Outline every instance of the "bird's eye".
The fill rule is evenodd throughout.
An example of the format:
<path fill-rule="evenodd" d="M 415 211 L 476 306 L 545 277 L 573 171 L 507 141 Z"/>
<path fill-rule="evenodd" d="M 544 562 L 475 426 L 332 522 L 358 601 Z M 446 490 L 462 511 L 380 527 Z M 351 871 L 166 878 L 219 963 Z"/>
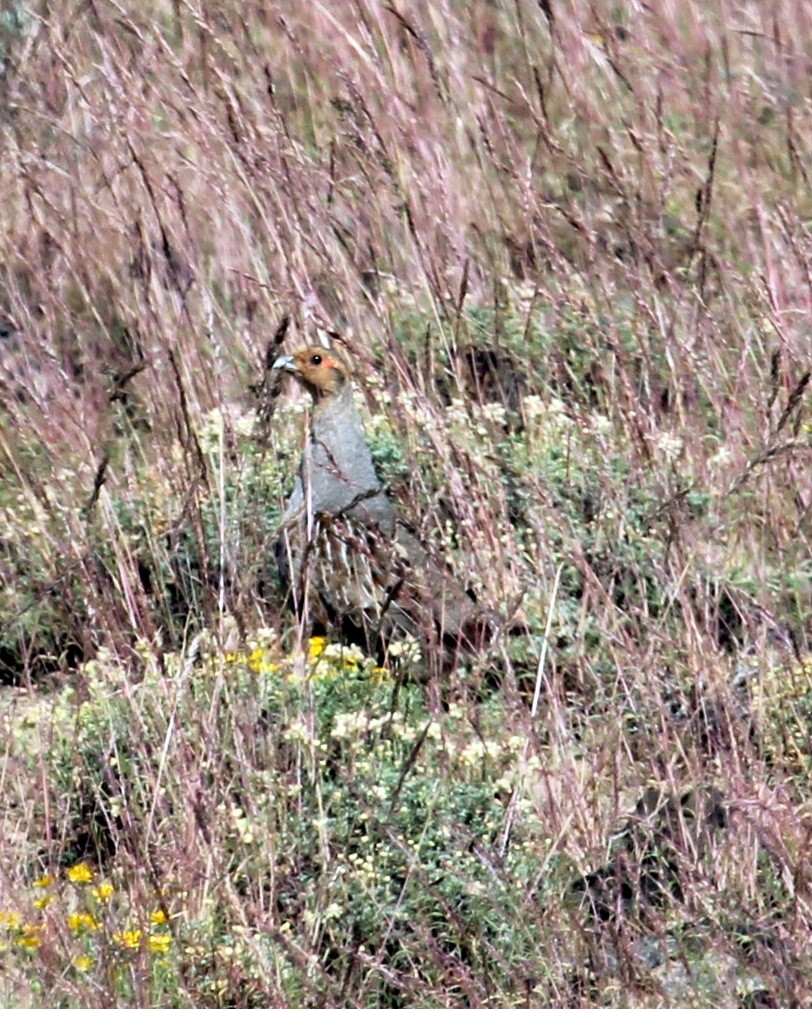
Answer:
<path fill-rule="evenodd" d="M 318 366 L 322 364 L 322 356 L 318 354 L 313 354 L 310 359 L 310 363 L 314 366 Z"/>

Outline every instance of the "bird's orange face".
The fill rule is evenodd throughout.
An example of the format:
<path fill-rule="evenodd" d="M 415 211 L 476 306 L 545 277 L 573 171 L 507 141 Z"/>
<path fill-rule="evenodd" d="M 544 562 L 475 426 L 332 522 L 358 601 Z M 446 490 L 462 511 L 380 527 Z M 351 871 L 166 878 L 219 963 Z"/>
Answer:
<path fill-rule="evenodd" d="M 293 354 L 277 359 L 273 367 L 285 370 L 296 377 L 316 399 L 326 396 L 335 395 L 343 386 L 348 378 L 346 366 L 333 352 L 321 347 L 314 346 L 303 349 Z"/>

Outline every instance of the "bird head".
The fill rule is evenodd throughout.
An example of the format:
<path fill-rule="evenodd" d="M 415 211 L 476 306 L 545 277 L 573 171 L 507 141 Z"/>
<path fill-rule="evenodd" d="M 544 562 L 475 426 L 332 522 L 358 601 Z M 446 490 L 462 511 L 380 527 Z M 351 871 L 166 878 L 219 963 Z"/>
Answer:
<path fill-rule="evenodd" d="M 349 378 L 347 366 L 333 351 L 317 346 L 311 346 L 303 349 L 291 355 L 282 356 L 274 362 L 273 367 L 291 374 L 308 390 L 315 401 L 336 396 L 348 382 Z"/>

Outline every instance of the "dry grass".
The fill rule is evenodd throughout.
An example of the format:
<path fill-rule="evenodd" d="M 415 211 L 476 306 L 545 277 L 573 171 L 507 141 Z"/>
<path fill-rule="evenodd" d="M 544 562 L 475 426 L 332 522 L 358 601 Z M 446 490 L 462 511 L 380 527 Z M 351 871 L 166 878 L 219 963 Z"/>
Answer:
<path fill-rule="evenodd" d="M 802 3 L 550 3 L 411 3 L 68 3 L 32 9 L 9 1 L 0 8 L 0 667 L 4 681 L 0 930 L 7 1005 L 396 1006 L 802 1006 L 808 1003 L 812 582 L 809 406 L 812 16 Z M 270 336 L 287 314 L 294 345 L 321 324 L 338 331 L 360 379 L 372 444 L 403 511 L 493 608 L 507 612 L 519 599 L 529 633 L 457 673 L 441 698 L 412 683 L 397 691 L 364 659 L 300 654 L 268 561 L 276 521 L 299 457 L 303 403 L 283 397 L 266 447 L 255 436 L 252 393 Z M 529 711 L 548 616 L 550 631 L 538 714 Z M 64 877 L 75 863 L 92 866 L 93 885 Z M 109 903 L 91 894 L 101 878 L 115 887 Z"/>

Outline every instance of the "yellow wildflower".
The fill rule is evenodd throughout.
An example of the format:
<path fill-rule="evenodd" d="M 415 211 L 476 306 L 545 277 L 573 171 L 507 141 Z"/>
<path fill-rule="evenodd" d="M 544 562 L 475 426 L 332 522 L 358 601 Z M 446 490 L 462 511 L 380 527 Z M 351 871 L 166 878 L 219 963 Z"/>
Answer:
<path fill-rule="evenodd" d="M 33 907 L 37 909 L 44 909 L 55 900 L 55 896 L 51 894 L 47 894 L 39 898 L 38 898 L 33 901 Z"/>
<path fill-rule="evenodd" d="M 159 908 L 151 913 L 151 919 L 152 923 L 158 925 L 166 923 L 168 919 L 168 917 L 164 910 Z"/>
<path fill-rule="evenodd" d="M 93 895 L 101 902 L 107 902 L 114 892 L 114 887 L 110 882 L 104 881 L 92 890 Z"/>
<path fill-rule="evenodd" d="M 41 944 L 40 933 L 43 931 L 44 925 L 35 925 L 27 924 L 22 926 L 21 934 L 16 941 L 18 946 L 31 949 L 38 948 Z"/>
<path fill-rule="evenodd" d="M 52 884 L 53 878 L 49 875 L 45 875 L 33 881 L 33 886 L 36 888 L 46 888 Z"/>
<path fill-rule="evenodd" d="M 315 661 L 320 657 L 327 647 L 327 639 L 324 637 L 316 636 L 309 639 L 308 648 L 308 657 L 311 662 Z"/>
<path fill-rule="evenodd" d="M 15 911 L 5 911 L 0 913 L 0 927 L 4 927 L 9 930 L 15 929 L 19 927 L 21 923 L 21 915 Z"/>
<path fill-rule="evenodd" d="M 161 954 L 165 954 L 169 949 L 172 943 L 172 936 L 167 934 L 155 934 L 148 937 L 148 944 L 150 952 Z"/>
<path fill-rule="evenodd" d="M 94 872 L 86 863 L 82 862 L 70 867 L 66 872 L 67 877 L 70 882 L 79 884 L 91 882 L 94 877 Z"/>
<path fill-rule="evenodd" d="M 386 667 L 376 666 L 372 668 L 371 678 L 372 682 L 377 685 L 381 685 L 386 683 L 391 680 L 390 672 Z"/>
<path fill-rule="evenodd" d="M 91 969 L 94 964 L 92 957 L 85 955 L 78 955 L 74 961 L 74 966 L 81 971 L 86 971 Z"/>
<path fill-rule="evenodd" d="M 99 923 L 92 914 L 78 912 L 68 915 L 67 922 L 69 929 L 73 932 L 78 932 L 95 930 L 100 927 Z"/>
<path fill-rule="evenodd" d="M 142 930 L 137 929 L 114 933 L 112 937 L 114 942 L 118 945 L 125 948 L 136 949 L 140 948 L 142 937 Z"/>

